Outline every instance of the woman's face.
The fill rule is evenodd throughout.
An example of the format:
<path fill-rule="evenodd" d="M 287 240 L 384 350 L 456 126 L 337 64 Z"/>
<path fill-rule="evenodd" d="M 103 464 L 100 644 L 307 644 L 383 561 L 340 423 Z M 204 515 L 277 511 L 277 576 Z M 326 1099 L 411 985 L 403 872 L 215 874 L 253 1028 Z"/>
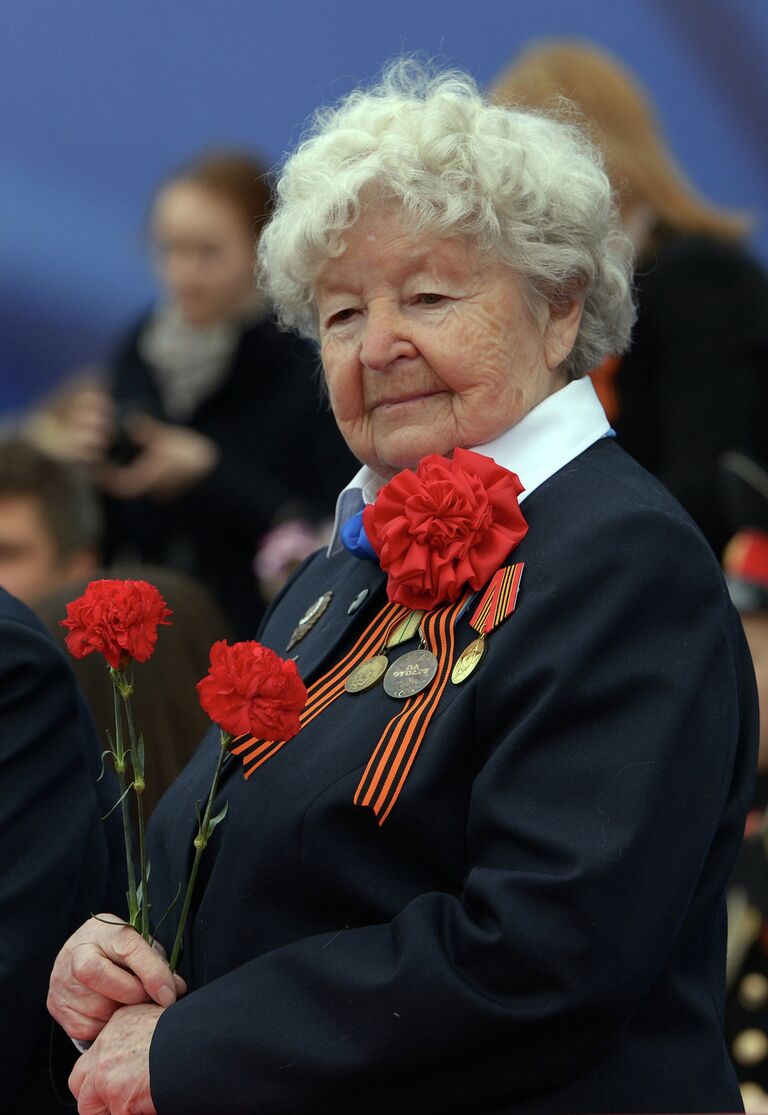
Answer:
<path fill-rule="evenodd" d="M 166 186 L 158 196 L 152 213 L 152 231 L 159 277 L 169 292 L 170 299 L 189 324 L 204 326 L 228 318 L 247 297 L 253 288 L 254 243 L 241 214 L 229 200 L 193 182 L 181 180 Z"/>
<path fill-rule="evenodd" d="M 394 210 L 365 213 L 345 237 L 346 251 L 324 265 L 313 288 L 319 316 L 322 356 L 333 410 L 341 432 L 355 455 L 384 477 L 416 464 L 424 455 L 482 445 L 518 422 L 530 409 L 566 383 L 559 368 L 574 343 L 582 310 L 576 303 L 556 318 L 537 323 L 527 306 L 520 281 L 506 266 L 483 259 L 467 238 L 441 240 L 410 234 Z"/>

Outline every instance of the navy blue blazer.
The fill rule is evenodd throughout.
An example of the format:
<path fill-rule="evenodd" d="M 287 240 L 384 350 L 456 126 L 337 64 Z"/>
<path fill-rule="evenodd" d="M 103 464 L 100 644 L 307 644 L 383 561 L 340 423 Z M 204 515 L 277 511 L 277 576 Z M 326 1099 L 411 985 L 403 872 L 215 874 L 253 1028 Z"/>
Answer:
<path fill-rule="evenodd" d="M 119 796 L 109 773 L 97 787 L 101 747 L 66 658 L 40 622 L 24 605 L 0 588 L 0 1080 L 0 1111 L 32 1115 L 62 1110 L 49 1076 L 49 1048 L 54 1031 L 45 1006 L 52 962 L 68 937 L 90 914 L 106 908 L 125 913 L 121 899 L 121 834 L 117 816 L 107 826 L 100 820 Z M 74 1060 L 72 1045 L 66 1038 L 61 1047 Z M 67 1096 L 65 1074 L 60 1084 Z"/>
<path fill-rule="evenodd" d="M 486 659 L 461 687 L 449 683 L 399 800 L 383 827 L 352 796 L 383 727 L 399 706 L 380 687 L 340 698 L 245 782 L 239 759 L 229 759 L 219 797 L 230 809 L 207 851 L 182 967 L 192 991 L 162 1015 L 150 1047 L 151 1089 L 159 1115 L 340 1112 L 482 1113 L 736 1111 L 741 1100 L 722 1037 L 725 919 L 723 890 L 736 853 L 752 788 L 756 741 L 755 684 L 742 632 L 710 548 L 673 498 L 609 439 L 597 443 L 534 491 L 523 505 L 530 529 L 513 556 L 526 564 L 516 611 L 490 638 Z M 337 661 L 384 601 L 384 577 L 373 563 L 318 553 L 289 585 L 267 617 L 261 639 L 282 654 L 299 618 L 323 591 L 333 592 L 331 606 L 295 650 L 304 679 L 312 680 Z M 155 910 L 175 893 L 194 835 L 194 800 L 206 797 L 218 744 L 213 732 L 161 803 L 150 827 Z M 466 615 L 457 624 L 458 651 L 475 638 Z M 368 601 L 350 617 L 347 608 L 365 587 Z"/>

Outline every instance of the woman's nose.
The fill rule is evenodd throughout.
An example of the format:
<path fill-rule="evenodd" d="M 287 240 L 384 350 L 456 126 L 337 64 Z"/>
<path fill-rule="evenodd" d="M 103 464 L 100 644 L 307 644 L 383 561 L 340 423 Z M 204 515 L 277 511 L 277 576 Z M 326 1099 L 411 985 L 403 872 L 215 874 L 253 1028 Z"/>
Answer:
<path fill-rule="evenodd" d="M 364 323 L 361 337 L 360 360 L 365 367 L 375 371 L 387 371 L 397 359 L 413 357 L 417 352 L 417 348 L 413 340 L 404 314 L 398 308 L 369 306 Z"/>

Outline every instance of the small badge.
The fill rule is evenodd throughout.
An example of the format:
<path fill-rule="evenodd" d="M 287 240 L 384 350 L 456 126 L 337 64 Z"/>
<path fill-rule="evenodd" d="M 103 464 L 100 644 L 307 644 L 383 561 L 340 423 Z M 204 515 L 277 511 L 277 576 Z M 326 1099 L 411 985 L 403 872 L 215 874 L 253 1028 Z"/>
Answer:
<path fill-rule="evenodd" d="M 347 615 L 353 615 L 365 601 L 369 593 L 368 588 L 363 588 L 351 602 L 347 610 Z"/>
<path fill-rule="evenodd" d="M 385 674 L 383 686 L 389 696 L 399 699 L 405 699 L 419 693 L 429 685 L 435 676 L 438 666 L 437 658 L 430 650 L 419 649 L 404 654 L 391 665 Z"/>
<path fill-rule="evenodd" d="M 307 634 L 328 608 L 333 596 L 332 591 L 327 591 L 320 596 L 307 610 L 300 619 L 290 638 L 285 651 L 291 650 Z"/>

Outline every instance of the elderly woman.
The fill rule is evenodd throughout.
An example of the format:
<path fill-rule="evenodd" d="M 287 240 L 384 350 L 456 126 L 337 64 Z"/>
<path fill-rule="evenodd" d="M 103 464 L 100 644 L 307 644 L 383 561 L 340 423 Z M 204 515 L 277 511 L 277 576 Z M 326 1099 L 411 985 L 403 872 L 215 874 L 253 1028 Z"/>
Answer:
<path fill-rule="evenodd" d="M 284 168 L 277 208 L 259 249 L 265 282 L 286 323 L 319 340 L 335 420 L 364 467 L 341 495 L 331 547 L 308 561 L 272 606 L 260 638 L 279 653 L 294 656 L 310 691 L 301 732 L 288 743 L 246 740 L 228 762 L 217 805 L 230 804 L 204 859 L 178 981 L 131 929 L 91 921 L 72 938 L 56 962 L 50 1000 L 53 1013 L 74 1038 L 96 1039 L 71 1076 L 81 1112 L 438 1112 L 735 1111 L 740 1101 L 721 1035 L 724 930 L 722 891 L 739 843 L 754 764 L 755 698 L 743 638 L 713 555 L 680 506 L 617 446 L 584 371 L 627 345 L 632 316 L 629 255 L 598 155 L 571 125 L 487 104 L 463 76 L 430 77 L 403 66 L 325 114 Z M 206 795 L 219 737 L 210 737 L 157 809 L 151 835 L 155 911 L 173 897 L 191 843 L 193 802 Z"/>

